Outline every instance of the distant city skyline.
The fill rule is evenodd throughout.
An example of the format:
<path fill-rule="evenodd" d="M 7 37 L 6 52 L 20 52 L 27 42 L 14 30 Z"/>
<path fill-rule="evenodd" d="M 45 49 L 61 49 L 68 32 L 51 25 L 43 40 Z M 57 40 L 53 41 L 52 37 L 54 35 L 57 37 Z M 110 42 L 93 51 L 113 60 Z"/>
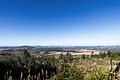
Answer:
<path fill-rule="evenodd" d="M 120 30 L 120 1 L 118 0 L 1 0 L 0 3 L 0 46 L 12 46 L 31 45 L 29 46 L 36 45 L 41 45 L 45 46 L 49 45 L 54 45 L 73 46 L 87 46 L 108 45 L 120 45 L 120 36 L 119 38 Z"/>

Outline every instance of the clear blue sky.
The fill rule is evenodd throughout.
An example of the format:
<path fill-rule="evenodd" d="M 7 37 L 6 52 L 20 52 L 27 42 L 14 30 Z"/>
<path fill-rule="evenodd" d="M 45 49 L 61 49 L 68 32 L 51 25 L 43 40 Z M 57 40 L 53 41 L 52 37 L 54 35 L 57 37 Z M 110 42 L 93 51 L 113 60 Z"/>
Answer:
<path fill-rule="evenodd" d="M 80 45 L 78 46 L 85 45 L 119 45 L 120 43 L 120 0 L 0 0 L 0 46 L 6 46 L 27 45 Z"/>

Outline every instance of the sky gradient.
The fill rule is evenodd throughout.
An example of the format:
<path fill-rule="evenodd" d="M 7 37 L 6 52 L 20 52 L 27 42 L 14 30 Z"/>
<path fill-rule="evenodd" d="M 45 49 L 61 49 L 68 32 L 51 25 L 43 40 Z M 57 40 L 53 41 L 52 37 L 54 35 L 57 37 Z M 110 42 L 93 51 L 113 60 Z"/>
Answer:
<path fill-rule="evenodd" d="M 95 45 L 120 45 L 120 36 L 119 38 L 120 30 L 120 0 L 0 0 L 0 46 L 10 46 L 31 45 L 70 45 L 74 46 Z"/>

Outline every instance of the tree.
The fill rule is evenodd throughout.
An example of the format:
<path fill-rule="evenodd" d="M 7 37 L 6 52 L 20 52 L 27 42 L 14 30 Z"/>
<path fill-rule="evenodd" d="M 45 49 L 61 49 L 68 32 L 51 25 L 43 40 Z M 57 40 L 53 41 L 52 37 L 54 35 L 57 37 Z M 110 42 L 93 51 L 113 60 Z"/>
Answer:
<path fill-rule="evenodd" d="M 71 62 L 73 59 L 73 57 L 68 51 L 65 56 L 62 57 L 65 63 Z"/>
<path fill-rule="evenodd" d="M 105 58 L 106 57 L 106 53 L 105 52 L 101 52 L 100 50 L 99 57 L 101 58 Z"/>
<path fill-rule="evenodd" d="M 28 49 L 23 49 L 22 53 L 21 58 L 22 63 L 25 64 L 27 63 L 29 58 L 30 58 L 30 53 L 26 50 Z"/>
<path fill-rule="evenodd" d="M 25 57 L 30 57 L 30 54 L 27 49 L 24 49 L 23 51 L 23 55 L 27 56 Z"/>
<path fill-rule="evenodd" d="M 108 58 L 111 58 L 112 51 L 108 50 L 107 53 Z"/>
<path fill-rule="evenodd" d="M 82 53 L 81 58 L 84 59 L 86 58 L 84 53 L 83 55 Z"/>

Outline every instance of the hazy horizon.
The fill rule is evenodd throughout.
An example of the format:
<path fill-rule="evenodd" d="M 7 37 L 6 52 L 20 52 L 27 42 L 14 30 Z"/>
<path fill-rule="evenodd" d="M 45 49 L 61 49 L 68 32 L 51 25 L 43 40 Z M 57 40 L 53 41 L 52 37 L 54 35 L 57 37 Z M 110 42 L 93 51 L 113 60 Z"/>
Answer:
<path fill-rule="evenodd" d="M 119 38 L 120 30 L 120 1 L 118 0 L 50 0 L 1 0 L 0 3 L 0 46 L 11 46 L 32 45 L 42 45 L 44 46 L 49 45 L 53 45 L 57 46 L 61 45 L 74 46 L 87 46 L 108 45 L 120 45 L 120 36 Z"/>

